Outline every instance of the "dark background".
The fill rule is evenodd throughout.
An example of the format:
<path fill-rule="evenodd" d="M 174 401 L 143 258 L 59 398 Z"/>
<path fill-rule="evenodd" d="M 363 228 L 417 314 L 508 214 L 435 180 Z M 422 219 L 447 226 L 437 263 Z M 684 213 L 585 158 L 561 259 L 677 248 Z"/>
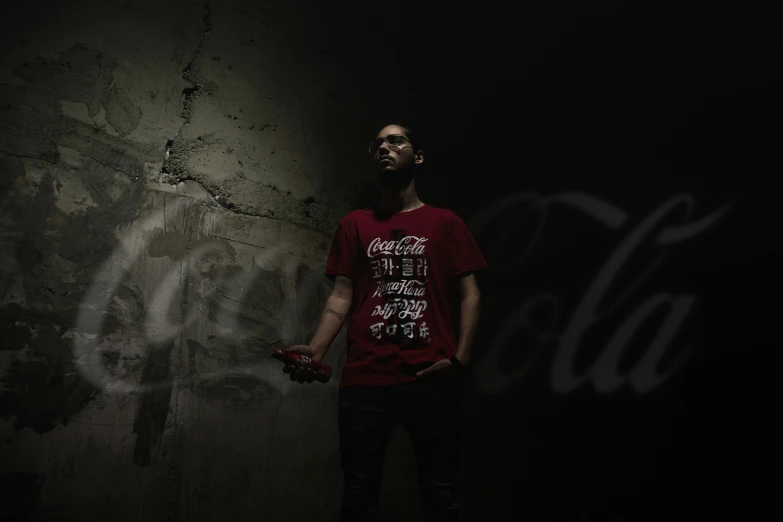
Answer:
<path fill-rule="evenodd" d="M 486 3 L 423 10 L 412 5 L 397 34 L 358 48 L 369 75 L 381 82 L 385 74 L 405 74 L 416 95 L 411 101 L 429 134 L 430 172 L 437 172 L 421 189 L 422 200 L 451 207 L 464 217 L 511 193 L 530 191 L 545 195 L 566 191 L 586 191 L 627 211 L 635 224 L 676 193 L 690 193 L 696 201 L 695 216 L 703 216 L 732 201 L 731 213 L 701 236 L 675 248 L 644 291 L 694 292 L 702 298 L 674 344 L 695 346 L 695 353 L 667 384 L 646 394 L 635 394 L 627 384 L 612 393 L 600 394 L 587 383 L 564 397 L 548 390 L 548 363 L 544 363 L 475 418 L 485 425 L 479 451 L 485 464 L 484 489 L 474 492 L 491 520 L 646 520 L 718 516 L 745 518 L 763 514 L 772 507 L 776 446 L 774 415 L 780 342 L 779 317 L 781 246 L 776 227 L 782 195 L 777 154 L 782 100 L 777 68 L 782 43 L 780 27 L 769 14 L 743 5 L 694 4 L 578 3 L 566 5 L 540 2 L 503 7 Z M 624 233 L 578 226 L 588 219 L 563 212 L 564 217 L 516 278 L 482 273 L 482 294 L 492 311 L 482 314 L 477 359 L 517 302 L 543 288 L 556 289 L 565 304 L 564 316 Z M 601 350 L 610 331 L 586 341 L 585 350 Z M 385 11 L 380 3 L 366 19 L 381 22 Z M 493 245 L 479 237 L 485 251 Z M 521 242 L 530 235 L 520 229 Z"/>

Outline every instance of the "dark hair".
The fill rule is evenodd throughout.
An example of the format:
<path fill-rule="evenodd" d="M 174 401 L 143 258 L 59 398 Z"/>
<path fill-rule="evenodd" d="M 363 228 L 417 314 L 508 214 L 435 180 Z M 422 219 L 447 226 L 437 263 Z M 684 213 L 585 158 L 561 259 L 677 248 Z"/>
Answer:
<path fill-rule="evenodd" d="M 413 147 L 415 151 L 424 150 L 424 148 L 418 131 L 418 127 L 413 125 L 409 122 L 395 124 L 404 129 L 407 136 Z"/>

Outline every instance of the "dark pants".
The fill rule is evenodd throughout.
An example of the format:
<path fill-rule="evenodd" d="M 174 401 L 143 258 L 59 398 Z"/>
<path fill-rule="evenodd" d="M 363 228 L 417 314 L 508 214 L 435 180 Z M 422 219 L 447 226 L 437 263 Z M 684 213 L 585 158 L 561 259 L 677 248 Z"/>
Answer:
<path fill-rule="evenodd" d="M 418 482 L 422 508 L 428 521 L 458 521 L 456 492 L 459 433 L 458 409 L 459 399 L 459 385 L 455 382 L 444 383 L 429 376 L 423 380 L 408 384 L 384 386 L 347 386 L 339 389 L 339 419 L 341 461 L 344 479 L 344 489 L 341 507 L 342 522 L 376 521 L 385 451 L 392 432 L 401 422 L 408 431 L 418 466 Z"/>

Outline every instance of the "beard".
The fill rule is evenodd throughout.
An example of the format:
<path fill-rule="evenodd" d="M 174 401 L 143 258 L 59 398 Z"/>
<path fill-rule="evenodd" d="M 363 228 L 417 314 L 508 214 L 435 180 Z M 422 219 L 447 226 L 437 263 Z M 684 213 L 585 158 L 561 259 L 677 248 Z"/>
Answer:
<path fill-rule="evenodd" d="M 407 187 L 410 184 L 414 177 L 413 169 L 403 169 L 405 170 L 393 171 L 383 171 L 379 173 L 379 180 L 382 186 L 386 187 L 403 188 Z"/>

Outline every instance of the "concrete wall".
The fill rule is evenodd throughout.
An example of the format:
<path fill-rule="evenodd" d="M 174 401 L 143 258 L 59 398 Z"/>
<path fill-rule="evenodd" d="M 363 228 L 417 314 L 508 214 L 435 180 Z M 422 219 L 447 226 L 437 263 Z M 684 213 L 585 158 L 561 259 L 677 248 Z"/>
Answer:
<path fill-rule="evenodd" d="M 319 2 L 182 1 L 102 2 L 25 2 L 2 37 L 4 49 L 0 71 L 1 296 L 2 324 L 0 419 L 3 482 L 10 512 L 30 520 L 336 520 L 342 488 L 337 439 L 336 396 L 345 350 L 343 330 L 324 361 L 339 370 L 328 385 L 292 384 L 268 355 L 274 348 L 310 340 L 330 285 L 321 273 L 337 220 L 375 190 L 365 157 L 350 150 L 351 143 L 363 148 L 376 115 L 366 111 L 379 91 L 366 77 L 357 76 L 339 12 Z M 384 489 L 385 511 L 407 521 L 420 519 L 412 458 L 405 435 L 395 434 Z"/>

